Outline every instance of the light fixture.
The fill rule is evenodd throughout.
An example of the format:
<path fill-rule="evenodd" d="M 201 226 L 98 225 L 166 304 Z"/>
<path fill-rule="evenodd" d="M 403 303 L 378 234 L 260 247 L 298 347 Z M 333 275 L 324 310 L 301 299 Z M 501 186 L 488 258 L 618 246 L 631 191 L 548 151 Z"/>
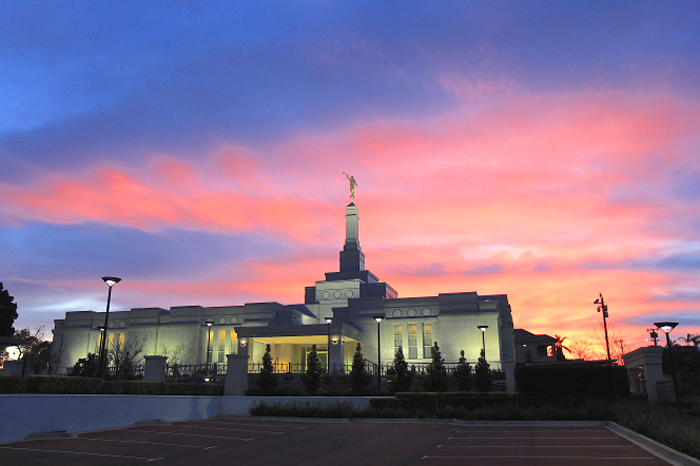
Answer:
<path fill-rule="evenodd" d="M 333 317 L 327 317 L 326 316 L 325 321 L 327 324 L 331 324 L 333 321 Z"/>
<path fill-rule="evenodd" d="M 108 286 L 108 296 L 105 315 L 105 320 L 102 332 L 102 339 L 100 347 L 100 352 L 98 364 L 97 375 L 100 379 L 103 375 L 103 370 L 105 355 L 106 334 L 108 326 L 109 313 L 110 309 L 112 287 L 121 281 L 121 278 L 112 276 L 103 276 L 102 279 Z"/>
<path fill-rule="evenodd" d="M 385 316 L 386 315 L 377 315 L 372 317 L 378 324 L 382 322 L 384 320 Z"/>
<path fill-rule="evenodd" d="M 482 333 L 482 351 L 484 355 L 484 359 L 486 359 L 485 348 L 485 332 L 488 328 L 488 326 L 486 325 L 478 325 L 477 327 Z"/>
<path fill-rule="evenodd" d="M 333 345 L 337 345 L 339 342 L 340 341 L 338 336 L 333 336 L 331 340 L 332 344 Z"/>
<path fill-rule="evenodd" d="M 669 334 L 678 324 L 678 322 L 658 322 L 653 324 L 661 330 L 666 334 L 668 357 L 670 364 L 676 404 L 676 408 L 680 410 L 680 403 L 679 398 L 678 387 L 676 377 L 675 365 L 673 364 L 673 360 L 671 352 L 671 348 L 672 346 Z"/>
<path fill-rule="evenodd" d="M 239 345 L 242 347 L 246 347 L 247 343 L 248 343 L 248 339 L 244 337 L 239 339 Z"/>
<path fill-rule="evenodd" d="M 208 320 L 204 323 L 207 328 L 207 332 L 208 336 L 207 340 L 206 357 L 206 364 L 208 368 L 211 358 L 211 331 L 210 327 L 212 327 L 214 323 L 212 320 Z"/>
<path fill-rule="evenodd" d="M 668 335 L 678 324 L 677 322 L 657 322 L 659 323 L 654 323 L 654 325 Z"/>

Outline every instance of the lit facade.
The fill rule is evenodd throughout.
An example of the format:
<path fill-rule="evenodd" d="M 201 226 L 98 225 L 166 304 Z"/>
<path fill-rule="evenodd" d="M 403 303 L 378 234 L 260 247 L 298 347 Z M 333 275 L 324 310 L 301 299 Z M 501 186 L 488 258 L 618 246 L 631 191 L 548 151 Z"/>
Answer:
<path fill-rule="evenodd" d="M 249 362 L 261 362 L 267 344 L 271 345 L 275 363 L 303 367 L 312 345 L 316 345 L 321 361 L 338 367 L 351 362 L 357 342 L 361 342 L 365 359 L 377 363 L 379 338 L 382 365 L 391 363 L 398 348 L 402 347 L 408 364 L 430 363 L 430 346 L 436 341 L 446 362 L 457 362 L 461 349 L 472 364 L 477 360 L 483 345 L 492 368 L 503 369 L 512 385 L 512 368 L 515 363 L 514 332 L 510 306 L 506 295 L 479 295 L 475 292 L 443 293 L 436 296 L 399 298 L 396 290 L 365 268 L 365 257 L 359 243 L 359 214 L 357 206 L 352 202 L 346 208 L 346 240 L 340 255 L 340 271 L 325 273 L 325 279 L 306 288 L 304 304 L 286 305 L 275 302 L 219 307 L 185 306 L 168 310 L 157 308 L 135 308 L 125 312 L 111 312 L 109 320 L 108 343 L 141 344 L 145 355 L 168 355 L 179 349 L 182 364 L 198 364 L 226 361 L 226 353 L 249 354 Z M 60 366 L 64 371 L 89 353 L 98 351 L 105 313 L 83 311 L 66 313 L 65 319 L 55 320 L 54 349 L 60 352 Z M 378 325 L 375 316 L 385 316 Z M 488 326 L 483 335 L 478 326 Z M 326 318 L 333 318 L 329 325 Z"/>

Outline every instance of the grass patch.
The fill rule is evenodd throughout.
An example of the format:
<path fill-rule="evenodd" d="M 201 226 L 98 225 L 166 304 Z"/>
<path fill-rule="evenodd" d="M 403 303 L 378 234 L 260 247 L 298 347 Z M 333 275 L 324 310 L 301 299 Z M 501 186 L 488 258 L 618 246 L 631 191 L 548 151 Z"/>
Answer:
<path fill-rule="evenodd" d="M 273 403 L 259 402 L 252 406 L 249 411 L 251 415 L 256 416 L 297 417 L 340 418 L 348 418 L 359 417 L 360 411 L 355 407 L 353 403 L 344 401 L 337 401 L 333 402 L 327 402 L 313 403 L 309 402 Z"/>

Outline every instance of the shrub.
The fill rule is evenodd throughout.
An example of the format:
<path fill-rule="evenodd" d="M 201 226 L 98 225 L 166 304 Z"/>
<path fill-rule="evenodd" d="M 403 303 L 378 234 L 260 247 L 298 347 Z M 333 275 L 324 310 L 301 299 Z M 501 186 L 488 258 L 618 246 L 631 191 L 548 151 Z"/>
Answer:
<path fill-rule="evenodd" d="M 60 394 L 97 394 L 101 392 L 102 381 L 101 379 L 86 377 L 70 377 L 52 376 L 34 375 L 29 377 L 26 383 L 25 393 Z"/>
<path fill-rule="evenodd" d="M 0 393 L 20 393 L 22 386 L 23 378 L 19 376 L 0 376 Z"/>
<path fill-rule="evenodd" d="M 358 342 L 353 358 L 351 373 L 351 381 L 352 393 L 355 395 L 362 395 L 366 390 L 371 380 L 371 376 L 368 372 L 361 348 L 361 344 Z"/>
<path fill-rule="evenodd" d="M 309 395 L 313 396 L 317 394 L 323 382 L 323 370 L 322 368 L 316 352 L 316 345 L 312 345 L 312 349 L 307 358 L 307 369 L 306 373 L 302 378 L 306 391 Z"/>
<path fill-rule="evenodd" d="M 428 367 L 425 379 L 423 383 L 423 387 L 426 391 L 437 392 L 443 392 L 447 390 L 447 379 L 446 370 L 444 366 L 444 360 L 441 356 L 441 353 L 436 341 L 431 349 L 431 355 L 432 359 L 431 363 Z"/>
<path fill-rule="evenodd" d="M 401 347 L 399 347 L 394 359 L 392 366 L 393 372 L 389 389 L 390 393 L 401 392 L 409 390 L 411 386 L 412 376 L 408 369 L 408 365 L 405 360 L 403 351 Z"/>
<path fill-rule="evenodd" d="M 485 351 L 482 349 L 477 363 L 475 367 L 475 372 L 474 383 L 476 389 L 482 392 L 487 392 L 491 390 L 492 376 L 490 372 L 490 366 L 487 362 L 485 358 Z"/>
<path fill-rule="evenodd" d="M 472 379 L 471 368 L 467 362 L 464 356 L 464 350 L 460 350 L 460 357 L 457 365 L 454 371 L 454 375 L 456 379 L 459 391 L 469 391 L 472 386 Z"/>
<path fill-rule="evenodd" d="M 263 364 L 260 370 L 260 376 L 257 378 L 256 383 L 264 395 L 271 395 L 277 386 L 278 380 L 274 373 L 274 368 L 271 353 L 271 345 L 267 343 L 265 353 L 263 357 Z"/>

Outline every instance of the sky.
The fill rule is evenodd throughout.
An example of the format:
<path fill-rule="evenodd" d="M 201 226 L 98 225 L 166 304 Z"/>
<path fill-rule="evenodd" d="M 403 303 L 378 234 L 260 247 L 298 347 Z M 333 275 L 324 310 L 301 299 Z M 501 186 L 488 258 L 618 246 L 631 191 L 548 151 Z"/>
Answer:
<path fill-rule="evenodd" d="M 360 238 L 368 269 L 407 298 L 453 292 L 508 295 L 516 328 L 586 340 L 603 321 L 593 302 L 602 293 L 609 308 L 609 323 L 630 348 L 646 345 L 647 329 L 660 319 L 680 322 L 672 338 L 700 333 L 700 5 L 694 1 L 458 1 L 307 1 L 303 2 L 251 1 L 30 1 L 0 1 L 0 280 L 18 304 L 17 328 L 47 327 L 70 311 L 105 310 L 107 288 L 100 276 L 121 276 L 112 293 L 112 310 L 189 305 L 222 306 L 256 302 L 303 303 L 304 289 L 337 269 L 345 234 L 344 209 L 350 201 L 346 171 L 357 179 L 355 201 L 360 213 Z"/>

